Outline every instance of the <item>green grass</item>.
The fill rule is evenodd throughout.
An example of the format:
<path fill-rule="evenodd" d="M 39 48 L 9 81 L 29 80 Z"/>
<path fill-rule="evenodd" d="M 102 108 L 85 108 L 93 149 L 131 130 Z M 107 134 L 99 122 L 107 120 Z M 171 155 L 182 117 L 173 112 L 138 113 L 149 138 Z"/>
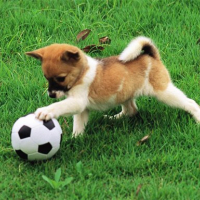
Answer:
<path fill-rule="evenodd" d="M 200 128 L 189 114 L 177 109 L 173 109 L 159 103 L 155 99 L 144 97 L 137 100 L 140 113 L 132 119 L 125 118 L 115 121 L 102 118 L 104 113 L 92 112 L 90 116 L 90 120 L 83 137 L 76 139 L 71 139 L 72 125 L 72 119 L 67 117 L 68 127 L 62 117 L 59 119 L 64 135 L 60 151 L 51 159 L 44 162 L 32 163 L 21 160 L 12 149 L 10 139 L 10 134 L 14 121 L 24 115 L 35 110 L 39 107 L 47 105 L 54 102 L 46 96 L 46 83 L 40 68 L 40 63 L 35 60 L 25 56 L 24 52 L 39 48 L 52 43 L 68 43 L 77 45 L 81 48 L 90 44 L 98 44 L 98 37 L 109 36 L 113 42 L 102 52 L 91 55 L 93 56 L 104 57 L 120 53 L 132 38 L 139 35 L 144 35 L 152 38 L 160 49 L 162 58 L 170 72 L 175 84 L 189 96 L 199 103 L 200 89 L 200 65 L 199 47 L 196 43 L 200 36 L 200 4 L 199 0 L 122 0 L 98 0 L 94 1 L 72 0 L 38 0 L 34 1 L 26 0 L 6 1 L 0 0 L 0 23 L 1 27 L 0 44 L 0 169 L 0 199 L 127 199 L 145 199 L 149 200 L 162 199 L 189 199 L 193 200 L 200 199 Z M 60 182 L 73 176 L 73 181 L 59 190 L 54 189 L 41 177 L 44 175 L 53 180 L 55 173 L 60 167 L 62 171 Z M 87 28 L 93 30 L 87 39 L 77 44 L 75 39 L 78 32 Z M 151 133 L 150 141 L 140 146 L 135 145 L 141 138 Z M 120 107 L 107 111 L 111 114 L 118 112 Z M 81 163 L 81 168 L 76 167 Z"/>

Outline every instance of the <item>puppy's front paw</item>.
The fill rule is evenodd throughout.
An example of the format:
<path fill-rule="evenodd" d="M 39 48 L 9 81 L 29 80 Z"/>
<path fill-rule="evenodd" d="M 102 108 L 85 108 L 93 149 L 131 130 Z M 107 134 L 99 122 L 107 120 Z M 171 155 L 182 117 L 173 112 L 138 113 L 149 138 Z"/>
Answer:
<path fill-rule="evenodd" d="M 47 107 L 41 107 L 43 108 L 38 108 L 35 113 L 35 117 L 40 120 L 49 120 L 55 117 L 52 111 Z"/>

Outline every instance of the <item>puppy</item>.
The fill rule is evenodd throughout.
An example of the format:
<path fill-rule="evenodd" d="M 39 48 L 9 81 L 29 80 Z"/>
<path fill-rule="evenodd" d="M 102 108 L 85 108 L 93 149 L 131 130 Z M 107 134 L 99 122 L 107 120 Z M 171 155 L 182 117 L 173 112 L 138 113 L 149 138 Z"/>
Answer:
<path fill-rule="evenodd" d="M 48 106 L 37 109 L 35 113 L 36 118 L 43 120 L 48 120 L 52 118 L 57 118 L 61 116 L 73 116 L 73 136 L 75 137 L 83 133 L 88 120 L 89 110 L 99 110 L 103 111 L 112 107 L 122 105 L 122 111 L 118 114 L 112 117 L 119 118 L 124 115 L 128 116 L 132 116 L 137 113 L 136 98 L 142 95 L 146 95 L 155 97 L 159 100 L 170 106 L 182 109 L 188 112 L 194 117 L 197 122 L 200 122 L 200 106 L 193 100 L 188 98 L 184 93 L 174 86 L 167 70 L 160 59 L 159 51 L 150 39 L 142 36 L 132 40 L 120 55 L 101 59 L 94 59 L 87 55 L 78 48 L 67 44 L 55 44 L 33 51 L 25 53 L 40 60 L 41 60 L 43 73 L 49 84 L 48 89 L 49 96 L 53 98 L 59 98 L 66 95 L 66 99 L 52 104 Z"/>

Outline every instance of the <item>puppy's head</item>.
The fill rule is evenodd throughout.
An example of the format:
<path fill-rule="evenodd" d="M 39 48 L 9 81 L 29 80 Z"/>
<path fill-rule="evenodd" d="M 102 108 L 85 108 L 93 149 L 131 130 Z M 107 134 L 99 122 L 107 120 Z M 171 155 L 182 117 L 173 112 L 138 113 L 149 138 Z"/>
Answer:
<path fill-rule="evenodd" d="M 52 44 L 52 45 L 26 53 L 26 54 L 42 61 L 42 68 L 44 75 L 47 80 L 49 84 L 48 89 L 48 93 L 51 98 L 59 98 L 65 95 L 80 79 L 84 69 L 86 65 L 85 57 L 82 51 L 78 48 L 77 47 L 65 44 Z"/>

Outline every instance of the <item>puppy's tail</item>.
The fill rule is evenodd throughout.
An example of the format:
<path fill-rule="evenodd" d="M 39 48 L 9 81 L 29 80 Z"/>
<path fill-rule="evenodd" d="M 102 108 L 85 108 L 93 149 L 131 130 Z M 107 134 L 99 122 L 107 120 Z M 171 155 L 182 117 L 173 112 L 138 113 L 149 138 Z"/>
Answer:
<path fill-rule="evenodd" d="M 139 55 L 143 54 L 147 54 L 155 59 L 160 59 L 160 56 L 158 50 L 151 40 L 151 39 L 148 38 L 143 36 L 139 36 L 131 41 L 130 43 L 119 56 L 119 60 L 125 63 L 129 61 L 133 60 L 139 56 Z"/>

